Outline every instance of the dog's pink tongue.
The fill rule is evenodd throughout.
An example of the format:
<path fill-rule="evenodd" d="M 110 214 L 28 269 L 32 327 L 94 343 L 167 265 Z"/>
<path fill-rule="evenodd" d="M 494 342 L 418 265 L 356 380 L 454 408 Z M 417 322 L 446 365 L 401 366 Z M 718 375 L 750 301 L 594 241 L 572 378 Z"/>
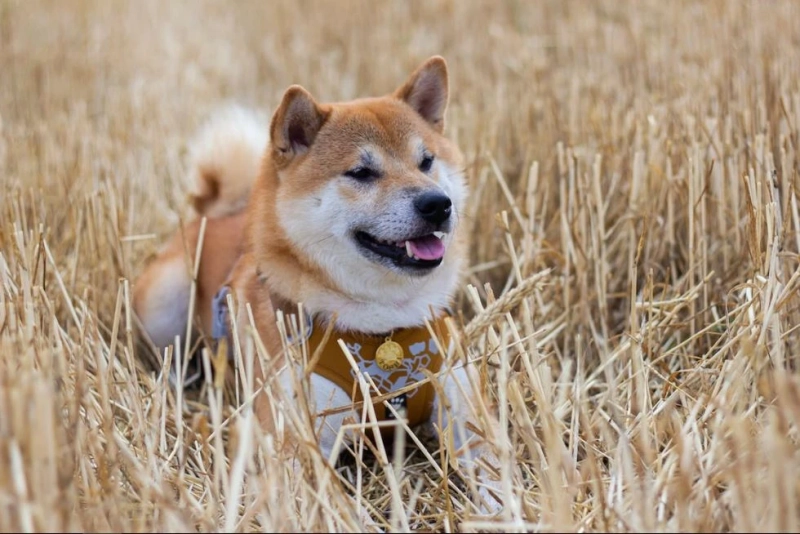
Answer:
<path fill-rule="evenodd" d="M 445 251 L 445 247 L 442 240 L 433 235 L 429 235 L 408 241 L 411 250 L 415 257 L 424 260 L 437 260 L 443 258 Z"/>

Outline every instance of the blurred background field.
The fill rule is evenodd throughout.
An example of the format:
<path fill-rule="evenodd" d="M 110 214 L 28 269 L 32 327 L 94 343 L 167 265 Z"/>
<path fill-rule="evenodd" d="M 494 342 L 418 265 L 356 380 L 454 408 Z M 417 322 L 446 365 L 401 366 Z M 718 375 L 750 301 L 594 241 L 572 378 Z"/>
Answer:
<path fill-rule="evenodd" d="M 800 531 L 800 297 L 800 210 L 798 206 L 800 122 L 800 2 L 522 1 L 277 1 L 273 2 L 1 0 L 0 16 L 0 531 L 163 531 L 358 531 L 365 514 L 386 530 Z M 297 480 L 285 469 L 287 457 L 209 386 L 190 399 L 145 363 L 147 348 L 138 343 L 129 305 L 130 284 L 159 242 L 187 217 L 186 146 L 198 126 L 221 105 L 236 101 L 268 117 L 286 87 L 298 82 L 323 102 L 388 93 L 419 63 L 434 53 L 446 57 L 452 81 L 447 130 L 465 152 L 471 197 L 465 220 L 472 238 L 471 266 L 457 299 L 465 347 L 491 374 L 484 394 L 496 405 L 504 432 L 494 441 L 502 459 L 505 509 L 496 517 L 482 517 L 471 502 L 471 474 L 454 471 L 433 442 L 430 457 L 408 447 L 402 472 L 369 460 L 329 473 L 307 445 L 308 473 Z"/>

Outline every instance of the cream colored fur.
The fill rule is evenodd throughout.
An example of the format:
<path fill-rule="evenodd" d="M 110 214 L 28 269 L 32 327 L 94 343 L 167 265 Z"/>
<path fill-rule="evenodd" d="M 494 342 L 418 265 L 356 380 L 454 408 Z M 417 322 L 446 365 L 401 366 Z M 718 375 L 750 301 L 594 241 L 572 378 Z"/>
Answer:
<path fill-rule="evenodd" d="M 253 112 L 237 105 L 231 105 L 220 110 L 203 126 L 190 144 L 189 155 L 189 172 L 190 192 L 199 215 L 216 218 L 241 212 L 247 204 L 252 186 L 257 176 L 268 141 L 267 121 Z"/>

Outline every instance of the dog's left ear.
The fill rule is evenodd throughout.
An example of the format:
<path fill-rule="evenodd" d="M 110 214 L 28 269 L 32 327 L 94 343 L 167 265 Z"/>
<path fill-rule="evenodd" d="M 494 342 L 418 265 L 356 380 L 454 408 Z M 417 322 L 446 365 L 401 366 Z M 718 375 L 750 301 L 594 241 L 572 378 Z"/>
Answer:
<path fill-rule="evenodd" d="M 408 104 L 440 133 L 444 131 L 444 117 L 448 101 L 448 79 L 446 61 L 440 56 L 433 56 L 420 66 L 399 89 L 395 91 L 394 96 L 404 101 Z"/>

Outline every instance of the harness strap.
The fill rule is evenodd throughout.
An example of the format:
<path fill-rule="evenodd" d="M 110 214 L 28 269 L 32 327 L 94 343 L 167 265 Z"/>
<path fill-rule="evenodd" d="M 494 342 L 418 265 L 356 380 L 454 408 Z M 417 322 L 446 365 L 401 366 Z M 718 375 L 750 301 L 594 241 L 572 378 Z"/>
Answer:
<path fill-rule="evenodd" d="M 229 286 L 224 286 L 212 297 L 212 321 L 211 336 L 217 342 L 221 339 L 229 336 L 229 311 L 227 303 L 227 296 L 230 292 Z"/>

